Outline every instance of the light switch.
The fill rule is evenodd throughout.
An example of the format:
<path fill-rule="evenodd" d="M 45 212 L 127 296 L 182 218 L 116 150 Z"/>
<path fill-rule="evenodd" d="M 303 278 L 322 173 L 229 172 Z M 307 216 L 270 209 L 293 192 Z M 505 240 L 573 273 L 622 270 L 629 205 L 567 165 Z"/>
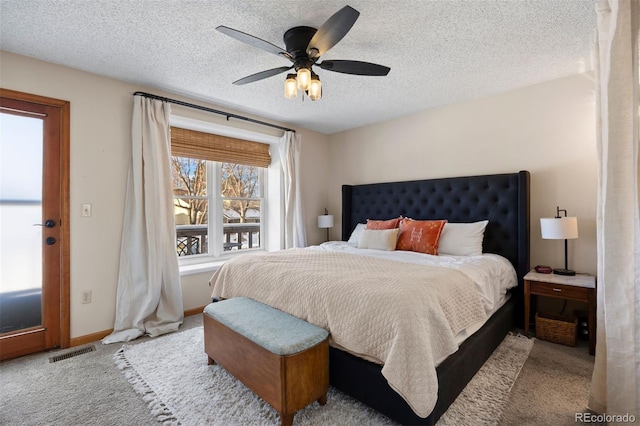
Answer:
<path fill-rule="evenodd" d="M 82 204 L 82 216 L 85 217 L 90 217 L 91 215 L 91 204 Z"/>

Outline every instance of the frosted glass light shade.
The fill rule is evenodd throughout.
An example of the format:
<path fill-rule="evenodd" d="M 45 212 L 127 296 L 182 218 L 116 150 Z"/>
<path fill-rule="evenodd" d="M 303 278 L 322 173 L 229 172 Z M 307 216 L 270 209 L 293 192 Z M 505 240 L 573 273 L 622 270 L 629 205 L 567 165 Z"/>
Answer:
<path fill-rule="evenodd" d="M 311 100 L 314 101 L 321 99 L 321 83 L 319 79 L 317 78 L 313 78 L 315 79 L 312 79 L 309 86 L 308 95 Z"/>
<path fill-rule="evenodd" d="M 310 88 L 309 87 L 311 80 L 311 72 L 309 69 L 305 68 L 300 68 L 297 72 L 297 86 L 299 90 L 306 91 Z"/>
<path fill-rule="evenodd" d="M 578 230 L 577 217 L 563 217 L 559 218 L 540 218 L 541 228 L 542 239 L 574 239 L 578 238 Z"/>
<path fill-rule="evenodd" d="M 297 85 L 296 81 L 295 74 L 288 74 L 286 81 L 285 79 L 284 92 L 284 97 L 288 99 L 295 99 L 297 96 Z"/>
<path fill-rule="evenodd" d="M 321 215 L 319 216 L 318 217 L 318 228 L 332 228 L 334 225 L 334 216 L 332 215 Z"/>

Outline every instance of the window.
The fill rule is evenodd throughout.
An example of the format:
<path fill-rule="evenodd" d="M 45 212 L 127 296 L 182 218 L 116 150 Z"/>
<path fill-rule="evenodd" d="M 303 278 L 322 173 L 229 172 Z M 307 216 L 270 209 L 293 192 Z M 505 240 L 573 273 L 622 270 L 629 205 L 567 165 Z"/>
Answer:
<path fill-rule="evenodd" d="M 206 123 L 185 119 L 176 120 L 172 117 L 171 133 L 173 201 L 176 229 L 175 247 L 182 264 L 205 263 L 221 256 L 228 256 L 241 251 L 260 249 L 267 249 L 267 234 L 277 235 L 279 211 L 272 206 L 267 209 L 266 197 L 273 198 L 275 203 L 279 203 L 279 185 L 267 186 L 267 176 L 279 176 L 279 163 L 271 160 L 268 143 L 258 142 L 227 136 L 219 134 Z M 269 216 L 274 216 L 272 225 L 267 226 Z M 272 246 L 277 243 L 278 238 L 273 238 Z M 187 128 L 176 127 L 177 122 Z"/>
<path fill-rule="evenodd" d="M 216 162 L 184 157 L 171 157 L 174 198 L 174 210 L 176 225 L 176 248 L 179 256 L 211 255 L 216 256 L 228 251 L 263 248 L 261 227 L 263 222 L 263 185 L 265 169 L 261 167 L 225 162 Z"/>

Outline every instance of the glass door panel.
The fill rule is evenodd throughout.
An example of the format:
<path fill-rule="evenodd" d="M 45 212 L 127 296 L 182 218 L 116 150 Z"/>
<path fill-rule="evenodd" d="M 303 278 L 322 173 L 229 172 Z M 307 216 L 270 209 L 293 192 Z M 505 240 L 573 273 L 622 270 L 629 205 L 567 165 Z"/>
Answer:
<path fill-rule="evenodd" d="M 42 325 L 42 251 L 43 231 L 42 224 L 43 140 L 43 122 L 42 118 L 4 113 L 0 113 L 0 318 L 0 333 L 7 333 Z"/>

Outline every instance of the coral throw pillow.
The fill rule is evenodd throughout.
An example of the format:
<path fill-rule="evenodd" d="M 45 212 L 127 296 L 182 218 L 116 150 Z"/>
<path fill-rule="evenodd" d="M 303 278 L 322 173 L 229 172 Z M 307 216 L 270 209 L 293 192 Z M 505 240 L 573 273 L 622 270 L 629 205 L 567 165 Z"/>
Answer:
<path fill-rule="evenodd" d="M 366 229 L 381 230 L 398 228 L 401 219 L 400 217 L 395 219 L 385 220 L 367 220 Z"/>
<path fill-rule="evenodd" d="M 400 232 L 397 243 L 396 250 L 412 251 L 434 255 L 438 255 L 438 245 L 441 234 L 447 220 L 426 220 L 422 221 L 409 219 L 405 218 L 400 221 Z"/>

